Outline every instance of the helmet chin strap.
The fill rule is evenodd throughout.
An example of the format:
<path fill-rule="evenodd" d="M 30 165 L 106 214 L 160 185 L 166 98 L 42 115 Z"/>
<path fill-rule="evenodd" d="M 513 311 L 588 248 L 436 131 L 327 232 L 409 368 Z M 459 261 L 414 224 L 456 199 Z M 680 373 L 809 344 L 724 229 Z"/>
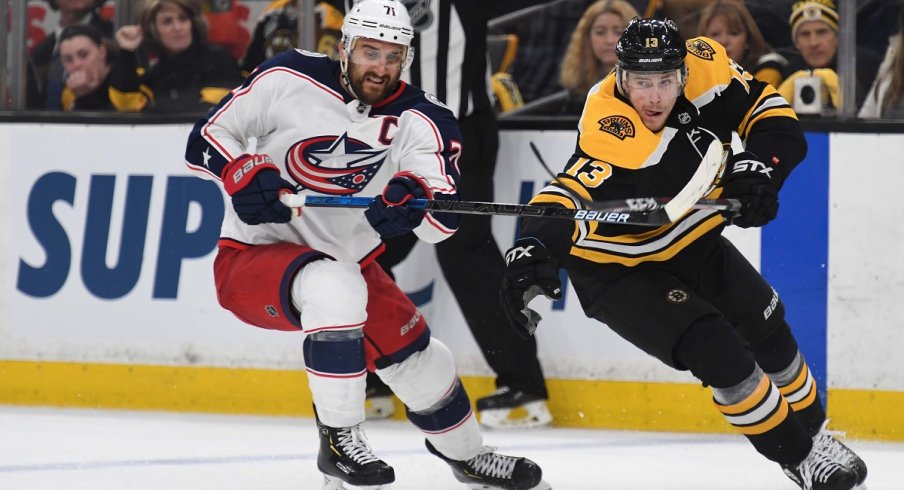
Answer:
<path fill-rule="evenodd" d="M 345 47 L 343 46 L 344 55 L 340 57 L 340 67 L 341 73 L 340 77 L 342 82 L 346 89 L 355 99 L 359 99 L 352 86 L 351 81 L 348 75 L 348 65 L 349 51 L 345 50 Z"/>
<path fill-rule="evenodd" d="M 358 102 L 356 109 L 358 113 L 363 114 L 369 105 L 364 103 L 355 92 L 348 74 L 348 59 L 350 55 L 350 51 L 346 51 L 343 45 L 344 56 L 340 56 L 340 69 L 341 73 L 340 76 L 341 81 L 345 88 Z"/>

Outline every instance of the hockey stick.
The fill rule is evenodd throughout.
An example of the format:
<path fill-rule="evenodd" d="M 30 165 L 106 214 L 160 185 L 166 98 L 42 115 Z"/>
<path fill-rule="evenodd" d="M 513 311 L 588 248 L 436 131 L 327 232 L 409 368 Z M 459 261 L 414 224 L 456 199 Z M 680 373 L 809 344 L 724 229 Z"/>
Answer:
<path fill-rule="evenodd" d="M 716 177 L 722 173 L 727 156 L 720 141 L 714 137 L 705 154 L 700 154 L 701 161 L 693 175 L 678 194 L 672 199 L 653 198 L 630 199 L 625 202 L 633 201 L 645 203 L 652 199 L 651 211 L 661 215 L 652 219 L 652 224 L 664 224 L 673 222 L 692 209 L 715 209 L 735 213 L 740 210 L 740 203 L 736 200 L 700 200 L 709 192 Z M 535 144 L 531 141 L 529 146 L 540 164 L 554 182 L 559 181 L 558 177 L 554 175 L 539 152 Z M 599 205 L 614 204 L 610 202 L 594 203 L 572 194 L 585 207 L 590 209 L 599 210 Z M 717 204 L 721 207 L 714 208 L 710 205 Z"/>
<path fill-rule="evenodd" d="M 422 199 L 413 199 L 406 202 L 406 206 L 433 212 L 442 212 L 464 214 L 518 216 L 565 219 L 585 221 L 594 221 L 615 224 L 650 226 L 661 226 L 672 222 L 666 210 L 672 199 L 664 198 L 635 198 L 631 199 L 596 202 L 589 203 L 593 209 L 572 209 L 556 206 L 470 201 L 445 201 Z M 282 203 L 290 208 L 310 207 L 355 208 L 367 208 L 375 197 L 305 196 L 294 194 L 284 194 L 281 198 Z M 702 200 L 691 204 L 690 208 L 724 211 L 732 211 L 739 208 L 739 204 L 736 200 L 726 199 Z"/>
<path fill-rule="evenodd" d="M 681 191 L 673 198 L 633 198 L 622 200 L 591 202 L 581 200 L 586 209 L 569 209 L 565 207 L 471 201 L 442 201 L 422 199 L 413 199 L 406 201 L 405 206 L 428 211 L 465 214 L 539 217 L 601 222 L 615 224 L 650 226 L 662 226 L 673 222 L 692 209 L 705 209 L 732 212 L 740 210 L 740 202 L 734 199 L 701 199 L 709 190 L 725 164 L 725 153 L 719 140 L 714 138 L 692 177 Z M 284 205 L 298 210 L 302 207 L 368 208 L 374 197 L 308 196 L 286 193 L 279 197 Z M 551 174 L 535 146 L 531 142 L 531 148 L 544 167 Z"/>

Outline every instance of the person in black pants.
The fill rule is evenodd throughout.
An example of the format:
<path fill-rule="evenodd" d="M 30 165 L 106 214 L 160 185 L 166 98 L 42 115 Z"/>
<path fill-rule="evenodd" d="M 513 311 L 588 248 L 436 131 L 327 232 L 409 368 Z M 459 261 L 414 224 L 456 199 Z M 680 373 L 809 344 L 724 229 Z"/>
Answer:
<path fill-rule="evenodd" d="M 459 189 L 462 200 L 492 201 L 494 192 L 493 178 L 498 147 L 498 130 L 492 101 L 487 91 L 486 39 L 488 19 L 544 2 L 538 1 L 501 1 L 489 3 L 476 0 L 402 0 L 409 10 L 415 32 L 415 57 L 410 74 L 410 82 L 434 94 L 456 114 L 463 134 L 462 153 L 458 163 L 461 175 Z M 456 234 L 436 246 L 437 257 L 445 278 L 457 300 L 466 321 L 489 366 L 496 374 L 496 391 L 476 402 L 482 424 L 495 428 L 526 427 L 548 424 L 552 419 L 546 404 L 548 394 L 537 354 L 536 340 L 520 338 L 509 326 L 499 302 L 499 291 L 505 268 L 504 259 L 492 234 L 490 216 L 465 215 Z M 387 251 L 377 260 L 388 273 L 406 257 L 417 240 L 410 234 L 387 241 Z M 379 400 L 390 393 L 373 375 L 368 382 L 369 406 L 389 407 Z M 523 408 L 527 415 L 516 419 L 511 418 L 514 408 Z M 385 411 L 371 409 L 370 414 L 387 416 Z"/>

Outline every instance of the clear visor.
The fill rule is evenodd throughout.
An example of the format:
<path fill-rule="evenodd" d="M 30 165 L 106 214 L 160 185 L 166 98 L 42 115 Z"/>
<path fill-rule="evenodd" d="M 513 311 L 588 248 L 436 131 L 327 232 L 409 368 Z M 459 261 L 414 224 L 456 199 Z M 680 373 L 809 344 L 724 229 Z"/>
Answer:
<path fill-rule="evenodd" d="M 655 95 L 664 99 L 673 99 L 678 97 L 682 93 L 684 86 L 684 73 L 682 69 L 677 69 L 661 72 L 643 72 L 623 71 L 621 83 L 624 91 L 628 94 L 646 95 L 651 96 Z"/>
<path fill-rule="evenodd" d="M 368 39 L 360 39 L 353 42 L 352 48 L 349 54 L 349 58 L 351 62 L 357 65 L 367 67 L 373 67 L 384 66 L 388 69 L 392 69 L 401 68 L 406 61 L 408 56 L 408 47 L 400 45 L 389 45 L 392 47 L 380 47 L 372 43 L 368 43 Z"/>

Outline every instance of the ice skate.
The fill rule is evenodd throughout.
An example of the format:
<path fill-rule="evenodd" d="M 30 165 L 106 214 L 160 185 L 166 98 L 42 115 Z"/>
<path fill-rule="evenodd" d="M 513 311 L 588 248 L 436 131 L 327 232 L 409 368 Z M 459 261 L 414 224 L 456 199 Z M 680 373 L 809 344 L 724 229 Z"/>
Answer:
<path fill-rule="evenodd" d="M 796 483 L 802 490 L 851 490 L 857 486 L 858 475 L 844 463 L 842 454 L 836 449 L 827 444 L 818 444 L 814 443 L 812 449 L 805 459 L 799 464 L 795 466 L 787 465 L 782 465 L 785 474 Z"/>
<path fill-rule="evenodd" d="M 503 386 L 487 396 L 477 400 L 476 405 L 479 415 L 480 423 L 488 428 L 499 429 L 529 428 L 547 425 L 553 420 L 545 400 L 535 395 L 529 394 L 519 390 L 514 391 L 507 387 Z"/>
<path fill-rule="evenodd" d="M 388 490 L 395 478 L 393 468 L 375 456 L 367 442 L 359 425 L 351 427 L 337 428 L 327 427 L 317 420 L 317 425 L 320 437 L 320 445 L 317 463 L 319 470 L 325 475 L 322 490 L 344 490 L 353 488 L 364 490 Z"/>
<path fill-rule="evenodd" d="M 429 451 L 450 465 L 454 475 L 457 480 L 468 485 L 472 489 L 536 490 L 548 490 L 552 487 L 542 480 L 542 470 L 537 464 L 527 458 L 502 455 L 495 452 L 495 448 L 484 446 L 478 455 L 467 461 L 459 461 L 450 459 L 442 455 L 428 440 L 424 442 Z"/>
<path fill-rule="evenodd" d="M 855 453 L 845 445 L 839 441 L 836 437 L 844 437 L 843 433 L 839 431 L 832 431 L 827 428 L 828 419 L 822 425 L 819 432 L 813 439 L 814 447 L 819 447 L 822 452 L 832 455 L 834 459 L 838 460 L 856 475 L 858 487 L 863 483 L 867 475 L 867 468 L 863 460 Z"/>
<path fill-rule="evenodd" d="M 391 417 L 395 412 L 395 407 L 393 401 L 393 394 L 390 388 L 384 384 L 377 377 L 376 381 L 372 382 L 370 377 L 375 375 L 368 374 L 368 384 L 365 393 L 366 397 L 365 404 L 365 415 L 368 420 L 385 419 Z"/>

